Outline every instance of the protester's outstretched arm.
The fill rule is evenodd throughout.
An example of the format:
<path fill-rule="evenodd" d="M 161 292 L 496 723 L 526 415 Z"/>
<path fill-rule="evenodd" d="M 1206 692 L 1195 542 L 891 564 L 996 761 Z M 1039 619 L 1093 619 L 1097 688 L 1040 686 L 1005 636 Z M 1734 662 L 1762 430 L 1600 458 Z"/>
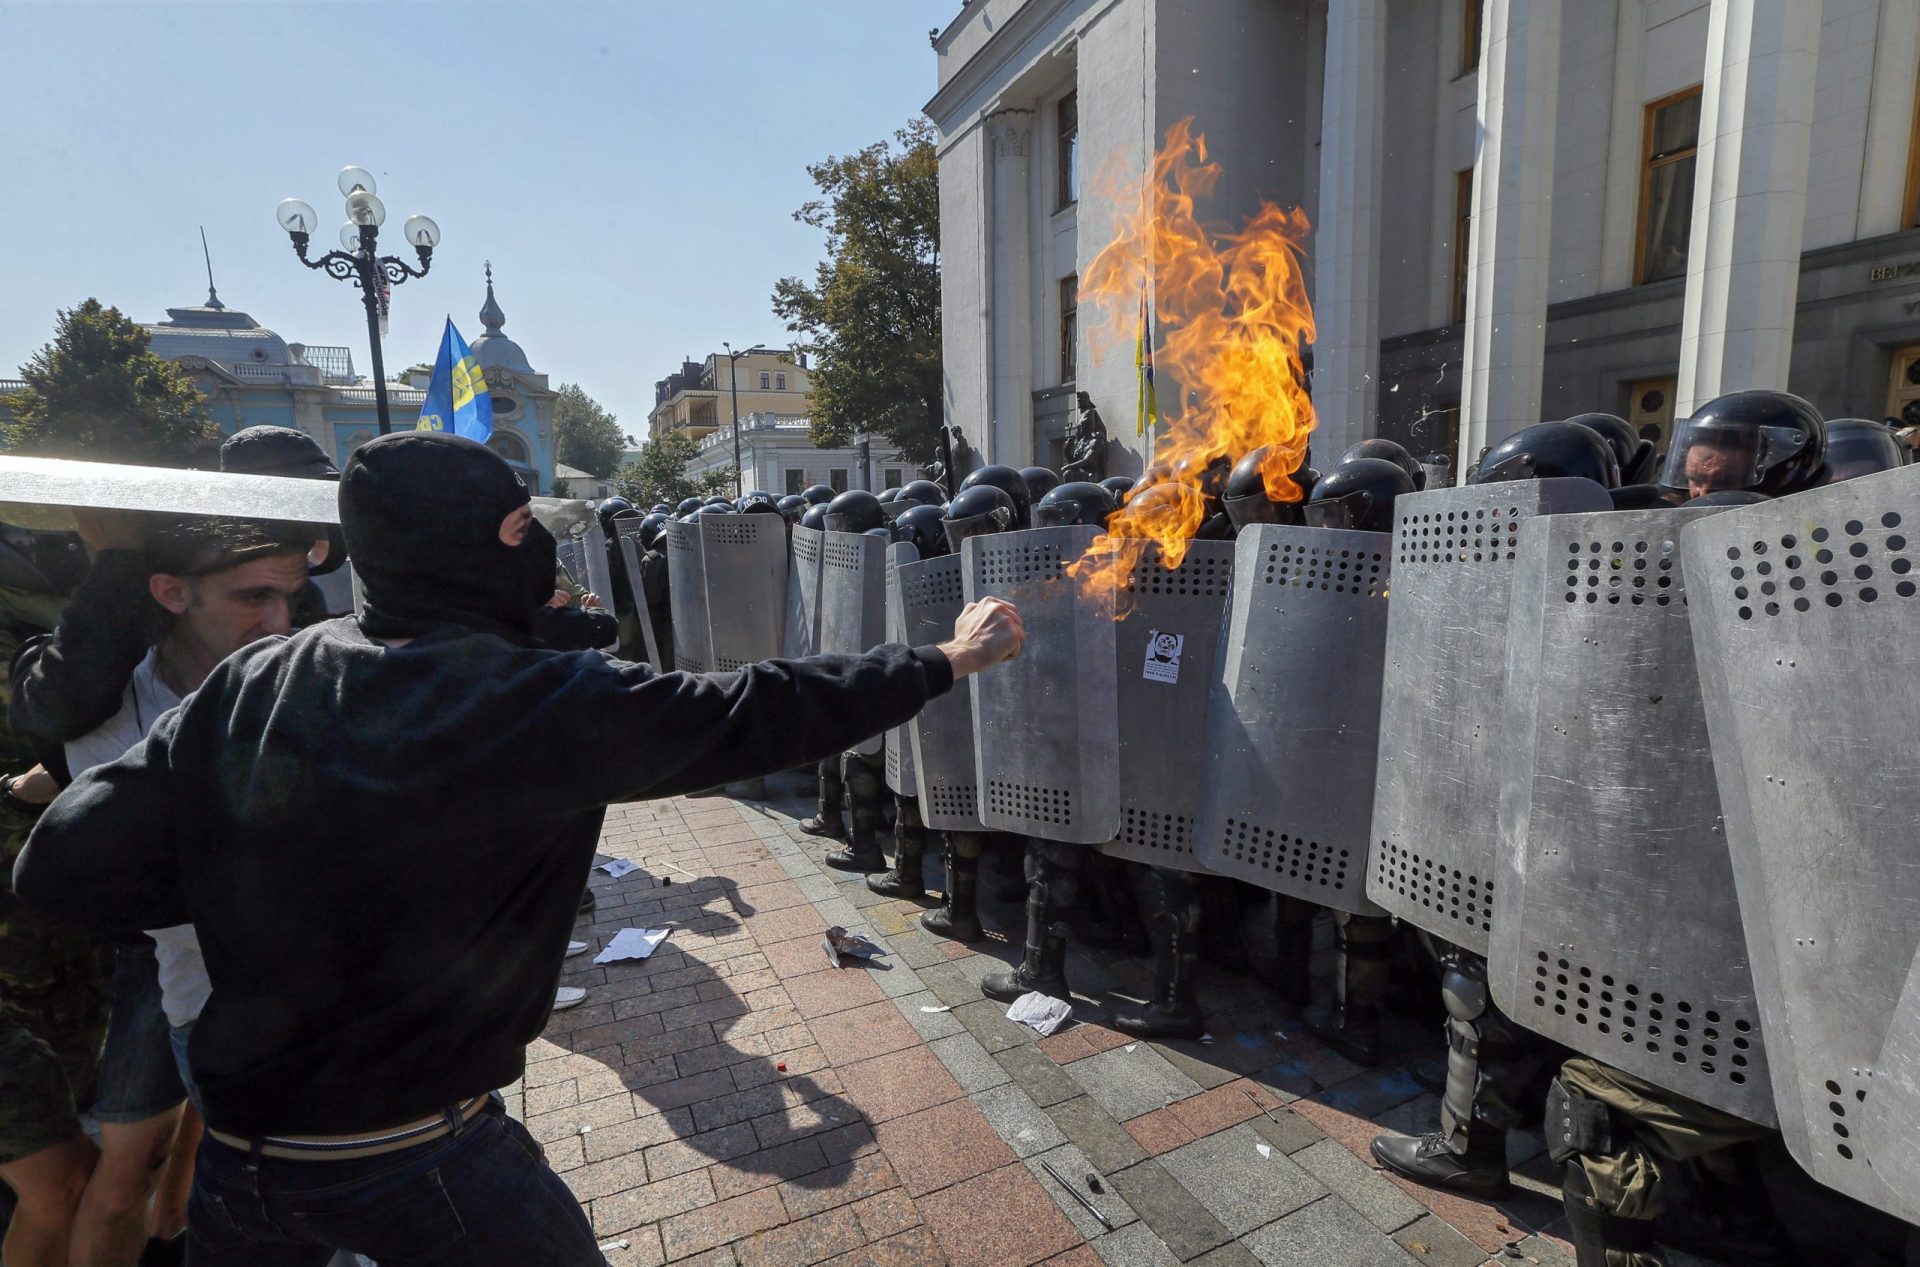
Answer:
<path fill-rule="evenodd" d="M 191 920 L 179 887 L 178 853 L 170 833 L 169 752 L 183 709 L 162 714 L 145 741 L 114 762 L 92 768 L 83 774 L 45 810 L 14 866 L 14 887 L 20 902 L 50 917 L 111 933 L 173 926 Z"/>
<path fill-rule="evenodd" d="M 969 605 L 957 622 L 953 640 L 915 649 L 890 644 L 860 656 L 821 656 L 802 660 L 761 662 L 732 673 L 654 675 L 643 667 L 629 668 L 632 684 L 598 720 L 609 757 L 610 801 L 674 795 L 765 775 L 841 752 L 866 738 L 907 721 L 959 679 L 1018 655 L 1025 631 L 1014 605 L 991 597 Z"/>
<path fill-rule="evenodd" d="M 57 746 L 91 732 L 118 711 L 127 682 L 151 643 L 153 606 L 147 588 L 148 570 L 142 550 L 113 548 L 97 553 L 87 577 L 69 602 L 55 631 L 26 641 L 14 656 L 8 719 L 13 729 L 43 748 Z"/>

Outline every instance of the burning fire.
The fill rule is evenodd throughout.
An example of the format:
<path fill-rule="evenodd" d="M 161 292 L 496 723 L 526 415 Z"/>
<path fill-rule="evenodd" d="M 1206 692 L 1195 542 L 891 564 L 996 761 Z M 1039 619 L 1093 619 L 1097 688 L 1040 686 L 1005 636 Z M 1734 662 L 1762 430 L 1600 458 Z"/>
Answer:
<path fill-rule="evenodd" d="M 1137 343 L 1143 293 L 1151 292 L 1161 425 L 1147 477 L 1110 523 L 1111 544 L 1078 560 L 1071 571 L 1085 591 L 1115 593 L 1154 544 L 1163 566 L 1177 569 L 1205 515 L 1205 498 L 1184 493 L 1147 495 L 1147 487 L 1182 479 L 1190 483 L 1215 460 L 1233 462 L 1261 446 L 1271 446 L 1261 468 L 1269 497 L 1296 502 L 1305 495 L 1290 475 L 1301 466 L 1315 420 L 1298 351 L 1315 333 L 1302 272 L 1308 218 L 1266 202 L 1238 233 L 1201 224 L 1194 205 L 1211 194 L 1222 172 L 1188 118 L 1170 127 L 1143 196 L 1137 196 L 1125 174 L 1106 168 L 1096 183 L 1109 206 L 1139 205 L 1087 268 L 1080 290 L 1081 305 L 1097 312 L 1088 340 L 1095 360 Z"/>

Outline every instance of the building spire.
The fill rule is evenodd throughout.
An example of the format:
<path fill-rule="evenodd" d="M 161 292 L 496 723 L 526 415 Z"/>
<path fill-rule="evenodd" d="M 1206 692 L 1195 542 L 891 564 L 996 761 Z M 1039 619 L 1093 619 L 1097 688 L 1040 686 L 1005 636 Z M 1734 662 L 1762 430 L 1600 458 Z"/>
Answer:
<path fill-rule="evenodd" d="M 486 302 L 478 315 L 488 333 L 499 333 L 504 326 L 505 316 L 494 295 L 490 259 L 485 266 L 487 289 Z"/>
<path fill-rule="evenodd" d="M 204 226 L 200 226 L 200 234 L 203 246 L 203 258 L 205 259 L 209 283 L 209 293 L 205 307 L 218 310 L 226 306 L 219 300 L 215 289 L 210 259 L 210 252 L 204 230 Z"/>

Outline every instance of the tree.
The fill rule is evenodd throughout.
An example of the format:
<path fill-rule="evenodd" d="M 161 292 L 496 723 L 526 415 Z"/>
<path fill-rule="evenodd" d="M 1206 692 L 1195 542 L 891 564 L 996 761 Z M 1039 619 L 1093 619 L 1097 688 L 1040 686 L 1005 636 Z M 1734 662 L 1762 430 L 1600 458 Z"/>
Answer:
<path fill-rule="evenodd" d="M 600 478 L 610 478 L 620 466 L 626 442 L 614 415 L 603 408 L 577 385 L 569 383 L 560 387 L 553 414 L 558 461 Z"/>
<path fill-rule="evenodd" d="M 733 469 L 727 467 L 690 476 L 686 468 L 699 452 L 696 442 L 682 431 L 669 430 L 649 441 L 641 448 L 637 461 L 622 468 L 613 478 L 618 492 L 641 509 L 661 502 L 673 507 L 688 497 L 705 497 L 729 491 L 733 482 Z"/>
<path fill-rule="evenodd" d="M 800 338 L 793 346 L 816 359 L 811 376 L 810 428 L 815 445 L 837 448 L 861 430 L 880 433 L 920 465 L 933 460 L 942 413 L 941 330 L 938 230 L 938 166 L 931 124 L 918 117 L 893 136 L 847 157 L 831 157 L 807 170 L 824 197 L 804 204 L 794 218 L 827 233 L 827 259 L 818 264 L 812 284 L 792 276 L 778 281 L 773 296 L 773 309 Z"/>
<path fill-rule="evenodd" d="M 218 441 L 220 433 L 207 411 L 204 397 L 180 367 L 151 353 L 148 332 L 115 309 L 89 298 L 74 309 L 59 312 L 54 340 L 40 349 L 20 371 L 28 386 L 6 398 L 13 419 L 0 427 L 0 440 L 14 454 L 156 465 L 183 465 L 201 445 Z"/>

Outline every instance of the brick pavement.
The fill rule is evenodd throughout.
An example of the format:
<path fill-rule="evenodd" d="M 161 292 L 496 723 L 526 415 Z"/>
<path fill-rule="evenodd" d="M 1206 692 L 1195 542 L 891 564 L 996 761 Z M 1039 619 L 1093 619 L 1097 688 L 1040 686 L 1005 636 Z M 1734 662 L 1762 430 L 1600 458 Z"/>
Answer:
<path fill-rule="evenodd" d="M 564 980 L 590 989 L 586 1005 L 554 1016 L 510 1100 L 583 1203 L 615 1267 L 936 1264 L 1308 1264 L 1571 1265 L 1537 1139 L 1521 1150 L 1521 1191 L 1500 1205 L 1439 1196 L 1385 1175 L 1367 1161 L 1366 1143 L 1379 1129 L 1430 1130 L 1438 1105 L 1407 1073 L 1438 1046 L 1429 1028 L 1395 1025 L 1386 1066 L 1364 1072 L 1306 1037 L 1304 1025 L 1248 978 L 1202 972 L 1211 1042 L 1142 1043 L 1086 1021 L 1043 1040 L 978 993 L 977 980 L 1018 957 L 1004 933 L 970 949 L 927 936 L 914 920 L 922 905 L 883 899 L 818 862 L 830 846 L 797 833 L 800 784 L 773 781 L 776 800 L 680 799 L 613 808 L 602 837 L 601 858 L 627 857 L 642 869 L 616 881 L 595 871 L 596 914 L 581 934 L 599 947 L 620 928 L 671 925 L 673 933 L 649 961 L 596 967 L 583 957 Z M 1068 965 L 1076 989 L 1105 1004 L 1140 998 L 1148 967 L 1108 953 L 1097 962 L 1076 951 Z M 872 967 L 828 968 L 819 941 L 833 923 L 866 932 L 891 952 Z M 986 901 L 985 923 L 1019 934 L 1020 907 Z M 1045 1161 L 1106 1214 L 1111 1231 L 1059 1188 Z M 1076 1015 L 1099 1019 L 1099 1003 L 1083 999 Z M 990 868 L 982 890 L 1011 886 Z"/>

